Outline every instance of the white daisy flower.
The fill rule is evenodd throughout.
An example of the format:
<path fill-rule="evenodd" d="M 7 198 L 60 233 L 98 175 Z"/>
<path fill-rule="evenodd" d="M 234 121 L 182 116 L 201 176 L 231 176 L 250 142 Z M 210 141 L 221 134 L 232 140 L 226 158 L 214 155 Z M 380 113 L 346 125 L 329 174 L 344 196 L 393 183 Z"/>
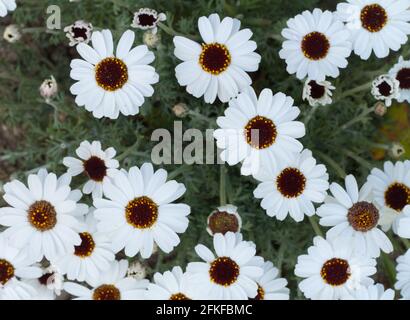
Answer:
<path fill-rule="evenodd" d="M 311 216 L 315 215 L 315 209 L 313 203 L 322 203 L 325 199 L 326 194 L 329 187 L 327 170 L 325 166 L 321 164 L 317 164 L 310 150 L 306 149 L 301 153 L 297 155 L 289 163 L 283 163 L 277 168 L 270 166 L 265 167 L 263 172 L 254 177 L 261 182 L 254 191 L 254 197 L 262 199 L 261 206 L 269 216 L 274 217 L 281 221 L 285 219 L 288 214 L 297 222 L 304 220 L 304 215 Z"/>
<path fill-rule="evenodd" d="M 403 102 L 405 101 L 410 102 L 410 60 L 404 60 L 401 55 L 398 61 L 389 71 L 389 75 L 395 79 L 399 82 L 399 93 L 397 99 L 398 102 Z"/>
<path fill-rule="evenodd" d="M 400 95 L 400 82 L 391 76 L 386 74 L 387 75 L 381 75 L 374 80 L 372 84 L 372 88 L 371 92 L 375 99 L 378 100 L 384 101 L 387 107 L 391 106 L 393 99 L 398 99 Z"/>
<path fill-rule="evenodd" d="M 158 22 L 161 22 L 166 20 L 166 15 L 163 13 L 159 13 L 155 10 L 148 8 L 141 8 L 136 12 L 134 13 L 133 24 L 132 22 L 131 27 L 138 28 L 144 30 L 151 30 L 152 33 L 155 34 L 157 33 L 157 26 Z"/>
<path fill-rule="evenodd" d="M 403 255 L 398 257 L 397 259 L 396 272 L 397 270 L 395 288 L 396 290 L 400 290 L 402 298 L 406 300 L 410 300 L 410 249 Z"/>
<path fill-rule="evenodd" d="M 68 280 L 89 281 L 93 278 L 97 278 L 110 267 L 110 263 L 115 260 L 115 256 L 110 247 L 110 239 L 104 234 L 98 233 L 96 226 L 97 222 L 94 217 L 94 208 L 90 208 L 90 212 L 86 219 L 86 226 L 79 234 L 81 241 L 81 245 L 75 246 L 73 251 L 65 254 L 57 259 L 54 264 L 61 272 L 67 276 Z"/>
<path fill-rule="evenodd" d="M 328 81 L 316 81 L 307 79 L 304 85 L 302 99 L 308 101 L 309 105 L 313 107 L 322 106 L 328 105 L 332 103 L 332 91 L 336 88 Z"/>
<path fill-rule="evenodd" d="M 40 268 L 31 265 L 32 261 L 27 257 L 26 252 L 18 249 L 11 245 L 10 241 L 7 241 L 3 234 L 0 234 L 0 300 L 24 300 L 32 298 L 36 292 L 33 286 L 23 281 L 25 279 L 34 279 L 40 277 L 42 273 Z"/>
<path fill-rule="evenodd" d="M 30 258 L 36 261 L 41 261 L 43 257 L 50 261 L 73 250 L 74 246 L 81 244 L 81 239 L 77 232 L 82 225 L 77 218 L 82 216 L 89 210 L 86 205 L 78 203 L 82 196 L 81 192 L 70 188 L 71 177 L 65 174 L 59 178 L 53 173 L 48 173 L 46 169 L 42 169 L 36 174 L 29 174 L 28 179 L 28 187 L 18 180 L 7 183 L 4 187 L 5 194 L 3 198 L 11 207 L 0 208 L 0 224 L 8 227 L 3 234 L 17 247 L 27 250 Z"/>
<path fill-rule="evenodd" d="M 289 300 L 289 294 L 290 290 L 286 287 L 289 282 L 284 278 L 279 278 L 279 270 L 269 261 L 265 261 L 261 257 L 261 266 L 263 269 L 263 273 L 256 281 L 258 285 L 257 295 L 252 299 L 257 300 Z"/>
<path fill-rule="evenodd" d="M 55 300 L 59 296 L 60 296 L 63 289 L 64 281 L 64 275 L 53 265 L 48 266 L 50 267 L 45 268 L 41 268 L 42 274 L 40 278 L 30 280 L 26 280 L 27 283 L 34 287 L 36 294 L 32 298 L 36 300 Z M 40 264 L 35 265 L 40 267 Z"/>
<path fill-rule="evenodd" d="M 245 300 L 249 298 L 253 298 L 257 295 L 258 287 L 256 280 L 263 274 L 263 269 L 254 261 L 256 250 L 254 244 L 246 241 L 242 241 L 242 237 L 238 234 L 228 232 L 224 235 L 219 233 L 214 235 L 213 242 L 216 256 L 205 246 L 200 244 L 195 247 L 195 252 L 206 262 L 197 262 L 189 263 L 186 271 L 192 275 L 191 281 L 196 288 L 200 288 L 200 299 L 221 300 Z"/>
<path fill-rule="evenodd" d="M 283 43 L 279 54 L 282 59 L 286 60 L 288 74 L 296 74 L 297 78 L 303 80 L 306 76 L 311 80 L 320 81 L 324 81 L 327 75 L 334 78 L 339 76 L 339 68 L 346 68 L 348 64 L 346 58 L 350 56 L 351 52 L 351 42 L 348 40 L 350 36 L 343 23 L 336 20 L 332 12 L 318 9 L 314 9 L 313 12 L 306 11 L 288 20 L 287 27 L 282 32 L 282 36 L 286 39 Z"/>
<path fill-rule="evenodd" d="M 373 51 L 377 57 L 382 58 L 388 56 L 390 49 L 394 51 L 398 51 L 402 45 L 407 42 L 407 36 L 410 32 L 410 12 L 408 9 L 410 6 L 410 0 L 348 0 L 337 5 L 337 17 L 348 24 L 346 26 L 350 31 L 351 35 L 350 40 L 352 41 L 355 54 L 359 55 L 363 60 L 367 60 Z"/>
<path fill-rule="evenodd" d="M 144 97 L 151 97 L 155 91 L 151 85 L 158 82 L 159 77 L 154 68 L 149 65 L 155 59 L 154 55 L 144 44 L 131 49 L 134 42 L 135 32 L 128 30 L 123 34 L 118 44 L 115 56 L 112 34 L 110 30 L 104 30 L 100 32 L 96 31 L 92 33 L 92 47 L 84 43 L 77 44 L 76 49 L 83 59 L 74 59 L 71 63 L 71 78 L 77 81 L 70 89 L 71 93 L 76 96 L 75 102 L 79 106 L 83 106 L 97 118 L 108 117 L 112 119 L 118 118 L 120 112 L 125 116 L 138 114 L 140 106 L 144 103 Z"/>
<path fill-rule="evenodd" d="M 221 102 L 227 102 L 251 85 L 252 81 L 247 72 L 253 72 L 258 70 L 259 64 L 261 59 L 260 55 L 255 52 L 257 45 L 254 41 L 249 40 L 253 34 L 250 29 L 246 29 L 240 30 L 240 21 L 226 16 L 221 22 L 218 14 L 212 14 L 208 17 L 200 17 L 198 21 L 198 27 L 203 41 L 202 45 L 184 37 L 178 36 L 174 37 L 175 50 L 174 53 L 176 57 L 184 62 L 178 65 L 175 70 L 178 83 L 182 86 L 187 86 L 187 92 L 198 98 L 204 96 L 205 103 L 213 103 L 217 96 Z"/>
<path fill-rule="evenodd" d="M 381 207 L 381 215 L 379 223 L 384 231 L 389 230 L 392 226 L 393 232 L 397 234 L 400 219 L 403 217 L 402 212 L 405 206 L 410 204 L 410 165 L 406 163 L 399 161 L 394 164 L 390 161 L 384 162 L 384 169 L 383 171 L 377 168 L 373 169 L 367 179 L 368 182 L 371 187 L 375 202 Z"/>
<path fill-rule="evenodd" d="M 381 249 L 384 253 L 389 253 L 393 251 L 393 246 L 391 242 L 384 232 L 378 228 L 380 216 L 379 210 L 372 202 L 369 185 L 365 185 L 359 190 L 357 182 L 353 175 L 348 175 L 345 179 L 345 189 L 337 183 L 331 183 L 330 190 L 333 196 L 329 196 L 325 201 L 325 204 L 318 208 L 317 213 L 321 218 L 319 222 L 322 226 L 332 227 L 327 233 L 327 239 L 338 241 L 343 241 L 343 238 L 353 238 L 354 248 L 359 255 L 367 255 L 371 257 L 378 257 Z"/>
<path fill-rule="evenodd" d="M 295 269 L 295 274 L 300 277 L 306 278 L 299 283 L 299 288 L 307 298 L 315 300 L 327 300 L 348 299 L 353 291 L 363 286 L 367 286 L 373 284 L 373 280 L 369 277 L 376 272 L 376 260 L 362 255 L 358 255 L 354 253 L 352 244 L 348 241 L 344 242 L 340 241 L 336 241 L 330 242 L 318 236 L 313 239 L 314 245 L 308 248 L 308 254 L 299 256 Z"/>
<path fill-rule="evenodd" d="M 351 298 L 348 299 L 350 300 L 394 300 L 395 294 L 394 290 L 393 289 L 389 289 L 385 290 L 383 285 L 381 284 L 373 284 L 375 285 L 370 285 L 367 287 L 362 287 L 354 291 Z"/>
<path fill-rule="evenodd" d="M 84 43 L 87 44 L 91 40 L 91 36 L 93 28 L 92 24 L 88 22 L 81 20 L 79 20 L 64 28 L 64 32 L 66 33 L 66 37 L 70 40 L 69 45 L 70 46 L 74 46 L 80 43 Z"/>
<path fill-rule="evenodd" d="M 16 2 L 15 0 L 0 0 L 0 17 L 4 17 L 7 15 L 8 11 L 14 11 L 16 8 L 17 7 Z"/>
<path fill-rule="evenodd" d="M 223 116 L 217 118 L 217 123 L 220 129 L 215 130 L 214 134 L 218 148 L 223 149 L 220 155 L 222 160 L 232 166 L 242 161 L 241 175 L 257 174 L 263 165 L 272 164 L 276 165 L 279 160 L 290 161 L 298 153 L 302 151 L 303 145 L 297 139 L 305 136 L 305 127 L 303 123 L 295 120 L 300 113 L 299 108 L 293 106 L 294 100 L 282 93 L 273 94 L 270 89 L 263 89 L 258 98 L 252 88 L 240 94 L 237 98 L 230 101 L 229 106 L 225 111 Z"/>
<path fill-rule="evenodd" d="M 87 141 L 83 141 L 76 150 L 76 154 L 80 159 L 69 157 L 65 157 L 63 160 L 63 164 L 68 168 L 67 173 L 72 176 L 76 176 L 82 173 L 85 173 L 89 179 L 85 184 L 82 190 L 84 194 L 92 194 L 93 199 L 101 198 L 103 193 L 103 185 L 112 179 L 118 172 L 119 163 L 114 158 L 116 154 L 116 150 L 111 147 L 103 151 L 99 141 L 93 141 L 91 144 Z"/>
<path fill-rule="evenodd" d="M 238 209 L 236 206 L 229 204 L 219 207 L 208 216 L 207 221 L 207 226 L 206 231 L 212 236 L 217 233 L 221 233 L 224 234 L 228 232 L 240 232 L 242 225 L 242 219 L 238 213 Z"/>
<path fill-rule="evenodd" d="M 74 300 L 144 300 L 146 289 L 149 282 L 148 280 L 137 280 L 130 277 L 126 277 L 126 274 L 128 266 L 128 260 L 122 260 L 120 261 L 112 261 L 108 271 L 100 274 L 99 278 L 88 281 L 88 283 L 91 287 L 91 289 L 83 285 L 72 282 L 66 282 L 64 288 L 68 293 L 76 297 Z"/>
<path fill-rule="evenodd" d="M 194 300 L 197 295 L 198 288 L 194 286 L 190 280 L 190 273 L 184 273 L 180 266 L 175 266 L 171 271 L 167 271 L 162 274 L 158 272 L 154 274 L 153 278 L 154 282 L 149 284 L 147 289 L 146 296 L 147 300 Z"/>
<path fill-rule="evenodd" d="M 183 195 L 186 190 L 184 185 L 173 180 L 167 182 L 167 173 L 163 168 L 154 172 L 152 164 L 146 163 L 139 168 L 133 166 L 129 171 L 121 170 L 114 178 L 112 183 L 104 184 L 104 194 L 107 199 L 97 199 L 93 201 L 96 208 L 95 217 L 100 221 L 97 227 L 100 232 L 107 232 L 112 240 L 112 248 L 116 253 L 125 248 L 125 254 L 129 257 L 134 257 L 139 251 L 144 259 L 152 255 L 155 242 L 163 252 L 169 253 L 179 244 L 180 240 L 177 234 L 185 232 L 189 222 L 187 217 L 190 213 L 190 206 L 180 203 L 176 204 L 171 203 Z"/>

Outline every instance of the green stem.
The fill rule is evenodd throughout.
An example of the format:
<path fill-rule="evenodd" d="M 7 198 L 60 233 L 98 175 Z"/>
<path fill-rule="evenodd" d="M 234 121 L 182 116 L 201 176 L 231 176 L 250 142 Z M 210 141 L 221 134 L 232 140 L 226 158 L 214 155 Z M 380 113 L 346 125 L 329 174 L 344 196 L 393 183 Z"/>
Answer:
<path fill-rule="evenodd" d="M 337 100 L 341 100 L 347 97 L 355 94 L 359 92 L 365 91 L 370 89 L 372 85 L 372 81 L 366 83 L 352 89 L 344 91 L 341 95 L 337 97 Z"/>
<path fill-rule="evenodd" d="M 224 165 L 221 165 L 220 168 L 220 205 L 222 206 L 227 204 L 226 189 L 226 169 Z"/>
<path fill-rule="evenodd" d="M 316 107 L 311 107 L 311 108 L 308 113 L 306 117 L 304 122 L 306 127 L 307 127 L 308 124 L 318 108 L 318 106 L 314 106 Z"/>
<path fill-rule="evenodd" d="M 410 242 L 409 240 L 404 238 L 400 238 L 402 242 L 406 248 L 406 249 L 410 249 Z"/>
<path fill-rule="evenodd" d="M 339 133 L 341 131 L 345 130 L 355 124 L 362 121 L 363 120 L 371 113 L 373 113 L 375 110 L 375 106 L 368 108 L 365 110 L 358 116 L 349 121 L 343 125 L 341 126 L 339 130 L 336 131 Z"/>
<path fill-rule="evenodd" d="M 321 158 L 336 171 L 336 172 L 343 180 L 346 176 L 346 173 L 342 167 L 340 165 L 327 155 L 319 151 L 314 152 Z"/>
<path fill-rule="evenodd" d="M 190 35 L 186 35 L 178 32 L 173 29 L 172 27 L 168 26 L 161 22 L 159 22 L 158 21 L 157 26 L 166 33 L 171 36 L 180 36 L 188 38 L 192 40 L 199 40 L 199 38 L 195 36 Z"/>
<path fill-rule="evenodd" d="M 356 161 L 358 163 L 366 168 L 371 170 L 373 167 L 374 166 L 367 161 L 358 155 L 351 151 L 343 148 L 343 152 L 349 157 Z"/>
<path fill-rule="evenodd" d="M 323 233 L 315 218 L 310 216 L 308 218 L 311 225 L 317 236 L 319 236 L 323 237 Z"/>
<path fill-rule="evenodd" d="M 131 146 L 129 147 L 122 153 L 115 158 L 119 161 L 120 161 L 126 158 L 134 149 L 138 149 L 139 144 L 139 140 L 137 139 L 135 143 Z"/>

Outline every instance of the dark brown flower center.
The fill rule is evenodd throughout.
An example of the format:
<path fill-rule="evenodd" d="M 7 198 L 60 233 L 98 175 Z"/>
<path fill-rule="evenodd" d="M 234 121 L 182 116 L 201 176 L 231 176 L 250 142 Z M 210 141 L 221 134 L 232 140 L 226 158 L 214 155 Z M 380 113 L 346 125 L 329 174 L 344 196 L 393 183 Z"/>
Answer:
<path fill-rule="evenodd" d="M 386 97 L 390 96 L 392 91 L 392 87 L 385 81 L 384 81 L 377 86 L 380 94 Z"/>
<path fill-rule="evenodd" d="M 157 18 L 152 14 L 145 13 L 141 13 L 139 14 L 138 15 L 138 20 L 140 25 L 145 27 L 149 27 L 154 26 L 157 21 Z"/>
<path fill-rule="evenodd" d="M 245 128 L 245 135 L 247 143 L 254 148 L 258 149 L 262 149 L 267 148 L 274 144 L 277 136 L 277 130 L 275 125 L 272 120 L 262 116 L 256 116 L 248 122 Z"/>
<path fill-rule="evenodd" d="M 114 286 L 115 285 L 108 284 L 104 284 L 94 289 L 93 296 L 93 300 L 119 300 L 121 299 L 121 295 L 119 289 Z"/>
<path fill-rule="evenodd" d="M 86 39 L 87 39 L 87 29 L 82 27 L 73 27 L 72 30 L 75 39 L 79 38 Z"/>
<path fill-rule="evenodd" d="M 315 31 L 305 35 L 302 41 L 301 46 L 302 51 L 306 58 L 313 60 L 320 60 L 326 57 L 329 51 L 330 47 L 330 43 L 327 37 L 322 33 Z"/>
<path fill-rule="evenodd" d="M 95 181 L 101 182 L 107 174 L 107 168 L 105 164 L 105 161 L 98 157 L 94 156 L 92 156 L 87 160 L 83 162 L 84 169 L 89 178 Z"/>
<path fill-rule="evenodd" d="M 44 273 L 38 280 L 41 285 L 47 286 L 49 284 L 54 282 L 54 273 Z"/>
<path fill-rule="evenodd" d="M 57 214 L 54 207 L 48 202 L 43 200 L 39 200 L 41 201 L 37 201 L 30 206 L 28 210 L 28 219 L 31 225 L 38 230 L 43 232 L 54 228 L 57 222 Z"/>
<path fill-rule="evenodd" d="M 399 82 L 399 87 L 402 89 L 410 89 L 410 68 L 404 68 L 397 72 L 396 78 Z"/>
<path fill-rule="evenodd" d="M 385 202 L 387 206 L 397 211 L 401 211 L 405 206 L 410 204 L 410 188 L 404 184 L 396 182 L 389 186 L 385 193 Z"/>
<path fill-rule="evenodd" d="M 345 259 L 333 258 L 324 263 L 320 273 L 323 280 L 328 284 L 332 286 L 338 286 L 342 285 L 349 279 L 350 275 L 350 268 L 348 263 Z"/>
<path fill-rule="evenodd" d="M 377 32 L 381 30 L 386 25 L 388 18 L 387 14 L 384 8 L 378 4 L 372 4 L 366 6 L 362 9 L 360 17 L 363 28 L 364 28 L 370 32 Z"/>
<path fill-rule="evenodd" d="M 11 263 L 4 259 L 0 259 L 0 284 L 5 285 L 8 281 L 14 277 L 14 271 L 15 271 L 14 267 Z"/>
<path fill-rule="evenodd" d="M 143 197 L 136 198 L 128 203 L 125 211 L 126 219 L 128 223 L 136 228 L 140 229 L 144 229 L 149 228 L 154 225 L 157 220 L 158 216 L 158 206 L 149 198 L 145 196 L 141 196 Z"/>
<path fill-rule="evenodd" d="M 185 295 L 186 294 L 180 293 L 175 293 L 177 294 L 172 294 L 170 298 L 168 299 L 171 300 L 181 300 L 179 301 L 186 300 L 192 300 Z"/>
<path fill-rule="evenodd" d="M 199 58 L 199 62 L 203 70 L 214 75 L 218 75 L 223 72 L 227 69 L 231 62 L 231 56 L 229 51 L 225 45 L 217 43 L 212 43 L 210 44 L 202 44 L 202 51 Z"/>
<path fill-rule="evenodd" d="M 84 233 L 79 233 L 79 235 L 81 239 L 81 244 L 78 246 L 74 246 L 75 250 L 74 254 L 77 256 L 84 258 L 84 257 L 88 257 L 91 255 L 95 248 L 95 243 L 93 238 L 91 234 L 87 232 L 82 232 Z"/>
<path fill-rule="evenodd" d="M 106 58 L 97 64 L 95 68 L 95 76 L 97 84 L 105 90 L 108 91 L 115 91 L 123 87 L 128 80 L 128 69 L 126 65 L 121 59 L 115 58 L 109 57 L 111 58 Z"/>
<path fill-rule="evenodd" d="M 316 81 L 312 80 L 309 82 L 310 90 L 310 96 L 314 99 L 318 99 L 322 98 L 325 94 L 325 86 L 321 85 L 319 85 Z"/>
<path fill-rule="evenodd" d="M 213 282 L 222 286 L 229 286 L 236 282 L 238 278 L 240 271 L 239 267 L 236 262 L 228 257 L 220 257 L 212 262 L 209 270 L 209 274 L 212 282 Z"/>
<path fill-rule="evenodd" d="M 277 188 L 282 195 L 287 198 L 295 198 L 301 195 L 305 189 L 306 185 L 306 178 L 300 170 L 296 168 L 285 168 L 279 175 L 276 180 Z"/>
<path fill-rule="evenodd" d="M 368 231 L 376 227 L 379 220 L 379 212 L 377 208 L 371 203 L 363 201 L 364 202 L 359 202 L 354 204 L 348 211 L 347 217 L 350 224 L 354 230 L 364 232 Z"/>
<path fill-rule="evenodd" d="M 227 212 L 215 211 L 209 218 L 209 220 L 208 225 L 213 234 L 220 233 L 224 234 L 228 232 L 233 232 L 235 233 L 239 231 L 239 222 L 236 216 Z"/>

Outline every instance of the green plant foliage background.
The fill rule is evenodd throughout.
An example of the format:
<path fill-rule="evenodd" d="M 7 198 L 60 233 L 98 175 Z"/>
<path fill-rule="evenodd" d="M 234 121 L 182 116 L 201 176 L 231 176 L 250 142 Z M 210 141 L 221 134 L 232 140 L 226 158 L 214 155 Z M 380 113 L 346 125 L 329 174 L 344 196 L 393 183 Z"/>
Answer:
<path fill-rule="evenodd" d="M 64 173 L 63 157 L 73 155 L 79 143 L 85 139 L 101 141 L 104 147 L 112 146 L 117 150 L 122 167 L 127 168 L 149 161 L 152 147 L 151 134 L 158 127 L 172 130 L 174 121 L 179 120 L 171 110 L 174 105 L 181 102 L 186 103 L 190 111 L 188 116 L 182 119 L 184 128 L 195 128 L 203 130 L 216 127 L 215 118 L 222 114 L 227 105 L 219 103 L 210 105 L 189 95 L 176 81 L 174 69 L 179 62 L 173 55 L 172 32 L 198 37 L 197 22 L 198 17 L 216 12 L 223 16 L 238 17 L 243 26 L 252 29 L 262 60 L 259 71 L 251 75 L 257 92 L 267 87 L 276 92 L 281 91 L 293 97 L 302 112 L 300 119 L 307 124 L 307 135 L 302 141 L 306 147 L 311 149 L 318 161 L 327 165 L 332 181 L 341 182 L 345 173 L 353 173 L 362 183 L 373 166 L 381 166 L 383 161 L 390 159 L 389 153 L 384 151 L 394 140 L 379 127 L 395 132 L 397 118 L 406 125 L 400 127 L 405 144 L 409 145 L 409 112 L 400 112 L 394 117 L 380 117 L 370 111 L 375 102 L 370 94 L 370 82 L 378 75 L 387 71 L 397 60 L 400 54 L 410 59 L 410 45 L 405 45 L 399 53 L 391 53 L 388 58 L 379 60 L 373 57 L 365 62 L 352 54 L 347 69 L 342 70 L 340 78 L 331 81 L 336 87 L 333 105 L 314 109 L 301 99 L 303 83 L 287 73 L 285 63 L 278 56 L 282 40 L 280 33 L 289 18 L 303 11 L 316 8 L 335 10 L 337 0 L 308 0 L 298 1 L 276 0 L 205 0 L 201 1 L 181 0 L 84 0 L 71 3 L 67 0 L 21 0 L 16 11 L 0 21 L 0 32 L 7 24 L 15 23 L 24 30 L 23 39 L 14 45 L 0 40 L 0 186 L 12 178 L 25 179 L 26 175 L 43 167 L 60 174 Z M 159 29 L 160 43 L 154 50 L 156 58 L 154 64 L 160 76 L 160 82 L 156 84 L 154 97 L 146 100 L 138 116 L 131 117 L 120 116 L 116 121 L 94 119 L 90 113 L 76 106 L 68 88 L 73 82 L 69 76 L 71 59 L 78 57 L 75 49 L 68 47 L 68 40 L 62 30 L 45 31 L 46 8 L 53 3 L 61 8 L 62 27 L 81 19 L 91 22 L 96 29 L 110 28 L 116 40 L 130 27 L 133 15 L 140 7 L 149 7 L 167 14 L 167 32 Z M 288 280 L 292 298 L 302 298 L 293 271 L 298 255 L 303 254 L 311 243 L 315 233 L 308 218 L 299 224 L 288 218 L 283 223 L 268 217 L 252 194 L 257 183 L 250 178 L 240 176 L 239 167 L 212 165 L 165 165 L 171 176 L 188 187 L 183 200 L 192 207 L 189 229 L 181 238 L 181 243 L 171 255 L 160 253 L 144 263 L 151 274 L 156 271 L 164 271 L 174 265 L 184 265 L 197 259 L 193 248 L 199 242 L 211 245 L 211 238 L 205 231 L 207 215 L 218 206 L 226 191 L 228 202 L 236 204 L 243 219 L 244 237 L 257 243 L 258 254 L 273 262 Z M 405 245 L 391 235 L 396 250 L 392 255 L 379 257 L 379 271 L 375 278 L 389 287 L 393 287 L 395 258 L 404 251 Z M 50 104 L 45 103 L 39 95 L 38 89 L 42 81 L 51 75 L 57 79 L 60 90 L 57 98 Z M 142 44 L 143 30 L 136 30 L 136 44 Z M 81 187 L 83 179 L 76 177 L 73 182 L 76 187 Z M 375 149 L 382 149 L 381 156 L 374 157 Z"/>

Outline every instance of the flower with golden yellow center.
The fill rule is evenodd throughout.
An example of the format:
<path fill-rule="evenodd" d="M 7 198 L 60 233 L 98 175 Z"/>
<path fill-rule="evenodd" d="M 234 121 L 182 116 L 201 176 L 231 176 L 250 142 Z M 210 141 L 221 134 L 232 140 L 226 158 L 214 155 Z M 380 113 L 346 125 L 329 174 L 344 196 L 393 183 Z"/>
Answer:
<path fill-rule="evenodd" d="M 98 85 L 106 91 L 115 91 L 122 88 L 126 84 L 128 80 L 128 69 L 125 63 L 120 59 L 112 57 L 104 59 L 97 64 L 95 68 L 95 78 Z"/>
<path fill-rule="evenodd" d="M 156 222 L 158 218 L 158 208 L 157 204 L 148 197 L 144 196 L 133 199 L 129 202 L 125 209 L 126 221 L 131 225 L 136 228 L 141 229 L 146 229 L 152 227 Z"/>
<path fill-rule="evenodd" d="M 277 129 L 275 125 L 272 120 L 262 116 L 258 115 L 250 120 L 245 127 L 245 137 L 248 144 L 252 147 L 256 149 L 264 149 L 269 147 L 275 143 L 277 135 Z"/>
<path fill-rule="evenodd" d="M 74 252 L 75 255 L 82 258 L 89 257 L 93 252 L 95 248 L 95 242 L 91 234 L 87 232 L 83 232 L 79 234 L 79 235 L 81 239 L 81 244 L 77 246 L 74 247 L 75 251 Z"/>
<path fill-rule="evenodd" d="M 375 33 L 373 32 L 378 32 L 384 28 L 388 20 L 388 16 L 386 11 L 383 7 L 378 4 L 371 4 L 365 6 L 361 11 L 360 18 L 363 28 L 370 32 Z"/>
<path fill-rule="evenodd" d="M 225 71 L 229 66 L 231 62 L 231 56 L 229 51 L 224 44 L 214 43 L 208 44 L 202 44 L 202 49 L 201 53 L 199 57 L 199 63 L 201 67 L 204 71 L 212 74 L 213 75 L 218 75 Z"/>
<path fill-rule="evenodd" d="M 93 297 L 92 295 L 93 300 L 121 300 L 121 294 L 118 288 L 111 284 L 104 284 L 102 285 L 101 285 L 95 289 L 94 288 Z"/>
<path fill-rule="evenodd" d="M 368 231 L 372 229 L 377 226 L 379 219 L 379 212 L 377 208 L 373 204 L 368 202 L 363 201 L 354 204 L 348 211 L 348 216 L 347 214 L 348 221 L 354 230 L 364 232 Z"/>
<path fill-rule="evenodd" d="M 15 270 L 13 265 L 8 261 L 4 259 L 0 259 L 0 283 L 1 285 L 5 285 L 8 281 L 14 277 L 14 274 Z"/>
<path fill-rule="evenodd" d="M 320 274 L 323 280 L 328 284 L 332 286 L 339 286 L 344 284 L 350 277 L 350 268 L 348 263 L 346 260 L 338 258 L 333 258 L 326 261 L 323 265 L 321 269 Z"/>
<path fill-rule="evenodd" d="M 49 202 L 44 200 L 34 202 L 29 208 L 28 211 L 28 220 L 31 225 L 38 230 L 43 232 L 54 228 L 57 223 L 57 214 L 55 208 Z"/>
<path fill-rule="evenodd" d="M 231 285 L 236 282 L 239 276 L 240 270 L 238 264 L 229 257 L 219 257 L 211 263 L 209 273 L 211 281 L 222 286 L 226 287 Z"/>

